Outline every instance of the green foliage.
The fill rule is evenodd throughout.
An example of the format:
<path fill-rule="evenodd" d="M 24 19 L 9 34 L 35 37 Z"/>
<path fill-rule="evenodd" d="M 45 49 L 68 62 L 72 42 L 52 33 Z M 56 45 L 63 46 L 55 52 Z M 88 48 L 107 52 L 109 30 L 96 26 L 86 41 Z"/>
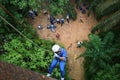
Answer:
<path fill-rule="evenodd" d="M 15 1 L 10 1 L 10 3 L 16 6 L 18 6 L 19 9 L 22 9 L 26 7 L 27 5 L 27 1 L 26 0 L 22 1 L 24 0 L 18 1 L 20 0 L 13 0 Z"/>
<path fill-rule="evenodd" d="M 104 69 L 97 73 L 97 74 L 94 80 L 119 80 L 120 78 L 119 69 L 120 71 L 120 64 L 116 64 L 112 66 L 107 65 L 109 66 L 105 66 L 108 67 Z"/>
<path fill-rule="evenodd" d="M 118 25 L 119 27 L 120 20 L 120 16 L 119 11 L 120 13 L 120 6 L 119 8 L 120 1 L 118 0 L 112 1 L 114 0 L 103 0 L 103 2 L 99 3 L 98 4 L 94 9 L 97 19 L 101 19 L 102 17 L 107 16 L 93 28 L 91 32 L 94 33 L 98 33 L 99 35 L 99 37 L 94 37 L 97 35 L 95 35 L 91 37 L 89 36 L 90 41 L 88 41 L 84 42 L 84 46 L 87 48 L 85 52 L 86 53 L 80 56 L 83 56 L 85 59 L 84 63 L 85 71 L 85 80 L 119 80 L 120 78 L 119 70 L 120 68 L 120 63 L 119 58 L 120 60 L 120 54 L 119 47 L 120 47 L 119 43 L 120 37 L 119 33 L 120 31 Z M 96 43 L 97 42 L 99 43 Z"/>
<path fill-rule="evenodd" d="M 101 40 L 98 36 L 94 35 L 89 35 L 89 37 L 93 47 L 94 48 L 99 51 L 100 48 L 102 44 Z"/>
<path fill-rule="evenodd" d="M 4 54 L 0 56 L 0 60 L 7 61 L 5 62 L 11 63 L 17 65 L 21 65 L 21 67 L 23 62 L 22 61 L 22 56 L 15 51 L 12 50 L 12 51 L 6 54 Z M 24 64 L 23 63 L 23 65 L 24 65 Z"/>
<path fill-rule="evenodd" d="M 115 26 L 120 22 L 120 18 L 118 17 L 120 17 L 120 13 L 119 12 L 113 15 L 109 18 L 101 22 L 94 27 L 93 28 L 91 32 L 94 33 L 97 31 L 100 31 L 105 32 L 111 29 L 111 28 Z"/>
<path fill-rule="evenodd" d="M 38 39 L 35 31 L 26 21 L 23 16 L 26 15 L 26 14 L 30 8 L 35 9 L 33 10 L 38 10 L 38 8 L 41 8 L 41 2 L 46 1 L 48 0 L 26 0 L 28 1 L 22 0 L 8 0 L 2 1 L 0 0 L 1 3 L 4 8 L 4 9 L 0 7 L 1 16 L 3 17 L 16 28 L 24 35 L 28 38 L 32 40 L 35 43 L 31 43 L 31 42 L 27 40 L 12 28 L 5 22 L 4 21 L 0 19 L 0 38 L 1 36 L 0 41 L 0 60 L 11 63 L 15 65 L 35 71 L 39 72 L 40 73 L 46 74 L 48 70 L 49 64 L 50 66 L 51 61 L 53 58 L 53 54 L 51 50 L 52 45 L 56 43 L 50 40 Z M 64 8 L 63 4 L 64 2 L 66 5 L 67 1 L 68 0 L 59 0 L 60 2 L 59 6 L 63 6 L 63 7 L 60 8 Z M 60 75 L 58 68 L 57 70 L 56 68 L 54 77 L 58 77 Z M 62 12 L 58 10 L 57 14 Z M 51 2 L 53 0 L 49 1 Z M 59 75 L 57 74 L 59 73 Z M 6 13 L 7 12 L 9 13 Z"/>
<path fill-rule="evenodd" d="M 83 46 L 87 47 L 86 48 L 86 50 L 84 54 L 80 55 L 80 57 L 84 57 L 85 58 L 84 62 L 85 74 L 85 80 L 109 80 L 107 79 L 112 80 L 119 80 L 119 73 L 120 72 L 116 72 L 117 70 L 119 71 L 120 67 L 120 64 L 118 60 L 116 64 L 115 60 L 116 61 L 115 59 L 114 61 L 115 55 L 117 56 L 118 59 L 118 57 L 120 54 L 120 53 L 115 54 L 117 53 L 114 52 L 119 48 L 115 48 L 115 46 L 113 46 L 114 34 L 111 32 L 107 33 L 103 38 L 104 39 L 102 39 L 96 35 L 94 34 L 90 34 L 89 37 L 89 41 L 84 41 Z"/>
<path fill-rule="evenodd" d="M 113 13 L 119 10 L 120 10 L 120 6 L 119 3 L 120 5 L 120 0 L 114 0 L 116 1 L 112 0 L 107 0 L 104 2 L 99 4 L 95 7 L 95 11 L 96 17 L 98 20 L 102 18 L 104 16 L 108 16 L 108 15 Z"/>
<path fill-rule="evenodd" d="M 27 15 L 25 14 L 28 14 L 29 9 L 32 9 L 37 11 L 42 8 L 41 7 L 42 2 L 41 4 L 42 0 L 11 0 L 9 1 L 0 1 L 0 2 L 7 10 L 7 11 L 11 12 L 12 15 L 16 16 L 17 15 L 21 15 L 22 17 Z M 18 19 L 19 19 L 19 18 L 18 17 Z"/>
<path fill-rule="evenodd" d="M 4 33 L 6 29 L 7 30 L 9 31 L 9 27 L 8 29 L 6 22 L 5 24 L 4 22 L 1 18 L 0 21 L 0 34 Z M 5 17 L 3 18 L 8 18 L 9 20 L 8 15 L 6 15 L 6 13 L 0 8 L 1 16 Z"/>
<path fill-rule="evenodd" d="M 45 0 L 44 3 L 45 1 L 47 5 L 48 4 L 49 7 L 48 8 L 49 11 L 52 16 L 55 16 L 64 15 L 62 16 L 66 18 L 66 14 L 69 13 L 70 14 L 70 18 L 74 20 L 76 19 L 77 15 L 73 5 L 71 4 L 69 0 L 54 0 L 56 1 L 52 0 L 47 1 L 47 3 Z"/>
<path fill-rule="evenodd" d="M 75 0 L 76 8 L 79 8 L 80 5 L 83 0 Z"/>
<path fill-rule="evenodd" d="M 4 48 L 7 52 L 6 53 L 1 55 L 0 58 L 0 60 L 11 63 L 12 64 L 25 68 L 41 73 L 46 74 L 48 72 L 48 68 L 53 58 L 53 52 L 51 50 L 52 45 L 55 44 L 53 41 L 40 39 L 40 40 L 35 39 L 36 44 L 40 45 L 39 46 L 39 47 L 36 46 L 30 42 L 26 40 L 22 41 L 17 37 L 12 37 L 13 39 L 11 41 L 7 42 L 4 44 Z M 57 69 L 56 67 L 53 73 L 53 77 L 57 78 L 60 77 L 59 65 Z M 67 74 L 66 73 L 66 77 L 65 78 L 69 80 L 70 80 Z"/>
<path fill-rule="evenodd" d="M 98 4 L 102 2 L 102 0 L 90 0 L 88 1 L 89 3 L 89 11 L 88 15 L 90 15 L 91 11 L 94 10 L 94 9 Z"/>
<path fill-rule="evenodd" d="M 29 0 L 28 3 L 29 7 L 33 9 L 34 10 L 39 11 L 37 10 L 41 9 L 42 5 L 41 7 L 42 1 L 43 0 Z"/>
<path fill-rule="evenodd" d="M 1 4 L 6 8 L 4 9 L 0 7 L 1 16 L 3 17 L 9 22 L 23 34 L 28 38 L 32 40 L 33 42 L 37 44 L 37 46 L 29 41 L 27 40 L 12 28 L 5 22 L 4 21 L 0 19 L 0 39 L 0 60 L 2 60 L 6 62 L 8 62 L 15 65 L 25 68 L 41 73 L 45 74 L 48 72 L 48 68 L 53 58 L 53 54 L 51 50 L 52 45 L 56 43 L 50 40 L 38 39 L 35 31 L 26 21 L 23 16 L 24 16 L 29 12 L 27 11 L 31 8 L 35 10 L 37 10 L 42 7 L 41 6 L 42 3 L 40 3 L 48 0 L 45 0 L 10 0 L 6 0 L 4 1 L 0 0 Z M 59 0 L 57 4 L 56 1 L 50 0 L 47 1 L 49 2 L 53 2 L 51 3 L 53 10 L 54 8 L 53 13 L 54 11 L 56 15 L 59 14 L 63 14 L 65 13 L 64 8 L 66 5 L 68 1 L 69 0 Z M 56 78 L 60 77 L 60 74 L 59 69 L 55 69 L 53 77 L 57 77 Z M 65 78 L 68 80 L 69 80 L 68 74 L 66 74 Z M 7 11 L 8 13 L 5 12 Z M 55 2 L 55 6 L 54 4 Z M 55 12 L 56 11 L 58 12 Z"/>
<path fill-rule="evenodd" d="M 71 19 L 75 20 L 77 18 L 77 14 L 72 4 L 70 3 L 68 3 L 66 7 L 66 14 L 69 13 Z M 66 16 L 66 15 L 65 14 L 65 16 Z"/>
<path fill-rule="evenodd" d="M 51 1 L 50 6 L 49 4 L 49 8 L 51 15 L 56 16 L 57 15 L 64 14 L 64 8 L 65 6 L 68 2 L 68 0 L 58 0 L 56 1 Z"/>
<path fill-rule="evenodd" d="M 11 0 L 10 3 L 12 5 L 17 6 L 18 9 L 22 10 L 26 8 L 31 8 L 35 10 L 38 10 L 36 9 L 40 8 L 39 2 L 40 3 L 43 1 L 39 0 Z"/>
<path fill-rule="evenodd" d="M 50 10 L 51 15 L 55 16 L 61 14 L 65 13 L 64 12 L 63 8 L 59 8 L 59 10 L 57 6 L 54 5 L 56 4 L 52 4 L 51 3 L 50 8 L 51 12 Z"/>
<path fill-rule="evenodd" d="M 2 60 L 16 65 L 29 69 L 40 72 L 42 73 L 47 72 L 48 67 L 52 59 L 53 55 L 54 54 L 50 51 L 53 43 L 48 41 L 45 41 L 44 39 L 44 43 L 41 44 L 40 48 L 39 48 L 28 41 L 24 41 L 22 42 L 18 39 L 13 39 L 9 42 L 5 43 L 4 47 L 7 52 L 5 54 L 1 55 L 0 60 Z M 47 44 L 48 48 L 48 49 L 43 48 L 47 46 L 46 45 L 44 46 L 42 45 Z"/>
<path fill-rule="evenodd" d="M 111 45 L 112 45 L 112 42 L 114 38 L 114 34 L 112 32 L 108 32 L 110 33 L 107 33 L 103 40 L 104 44 Z"/>
<path fill-rule="evenodd" d="M 61 76 L 59 68 L 59 65 L 57 65 L 57 68 L 55 68 L 52 74 L 54 77 L 55 75 L 56 80 L 59 76 L 60 79 Z"/>

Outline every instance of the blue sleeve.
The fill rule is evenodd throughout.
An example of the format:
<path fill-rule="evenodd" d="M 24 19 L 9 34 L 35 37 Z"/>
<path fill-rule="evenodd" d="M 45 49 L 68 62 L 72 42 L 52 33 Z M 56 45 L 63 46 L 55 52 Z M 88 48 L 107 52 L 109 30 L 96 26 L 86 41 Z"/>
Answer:
<path fill-rule="evenodd" d="M 63 53 L 62 57 L 66 58 L 65 59 L 66 62 L 67 53 L 68 52 L 64 49 L 63 48 Z"/>
<path fill-rule="evenodd" d="M 66 59 L 67 55 L 67 51 L 64 49 L 63 53 L 63 57 L 65 57 Z"/>

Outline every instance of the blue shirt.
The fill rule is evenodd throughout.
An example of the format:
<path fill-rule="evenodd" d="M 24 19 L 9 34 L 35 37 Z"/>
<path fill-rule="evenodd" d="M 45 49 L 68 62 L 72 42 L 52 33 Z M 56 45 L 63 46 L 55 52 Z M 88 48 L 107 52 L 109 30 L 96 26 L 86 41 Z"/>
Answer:
<path fill-rule="evenodd" d="M 61 22 L 64 23 L 64 18 L 63 19 L 62 17 Z"/>
<path fill-rule="evenodd" d="M 63 48 L 62 47 L 60 53 L 57 54 L 61 57 L 64 57 L 65 60 L 63 61 L 66 61 L 67 53 L 67 51 Z"/>

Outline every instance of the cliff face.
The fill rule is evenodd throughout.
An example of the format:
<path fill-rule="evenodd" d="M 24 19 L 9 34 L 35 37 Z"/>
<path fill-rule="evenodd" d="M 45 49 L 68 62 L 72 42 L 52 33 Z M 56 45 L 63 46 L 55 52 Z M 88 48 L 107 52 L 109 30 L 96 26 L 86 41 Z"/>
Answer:
<path fill-rule="evenodd" d="M 56 79 L 55 79 L 48 77 L 45 76 L 32 71 L 25 69 L 19 67 L 5 62 L 1 61 L 0 62 L 0 80 L 58 80 Z"/>

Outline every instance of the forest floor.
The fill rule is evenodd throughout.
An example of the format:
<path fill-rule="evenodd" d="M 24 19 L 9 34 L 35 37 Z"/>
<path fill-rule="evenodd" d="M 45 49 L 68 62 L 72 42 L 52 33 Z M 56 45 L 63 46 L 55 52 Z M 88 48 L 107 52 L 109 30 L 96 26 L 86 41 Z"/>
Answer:
<path fill-rule="evenodd" d="M 83 48 L 77 48 L 77 41 L 80 40 L 78 41 L 88 40 L 88 34 L 90 34 L 91 29 L 95 24 L 96 26 L 97 22 L 93 14 L 92 14 L 88 17 L 87 15 L 88 11 L 86 14 L 82 14 L 80 10 L 76 10 L 77 12 L 77 19 L 74 21 L 70 20 L 70 23 L 68 24 L 65 19 L 65 22 L 61 28 L 61 25 L 59 25 L 55 23 L 56 27 L 56 32 L 52 33 L 50 29 L 47 29 L 47 24 L 50 24 L 49 20 L 47 19 L 47 15 L 45 15 L 42 13 L 41 13 L 36 17 L 34 18 L 36 19 L 30 20 L 30 22 L 34 28 L 37 32 L 37 33 L 41 39 L 42 38 L 47 39 L 54 40 L 59 43 L 62 43 L 65 47 L 67 49 L 68 63 L 69 74 L 72 79 L 73 80 L 84 80 L 84 73 L 83 62 L 83 58 L 76 59 L 76 57 L 77 57 L 85 51 L 85 49 Z M 57 33 L 61 34 L 60 35 L 60 39 L 57 39 L 56 36 Z M 41 25 L 43 26 L 43 29 L 41 30 L 38 29 L 38 26 Z M 80 21 L 82 20 L 83 22 Z"/>

